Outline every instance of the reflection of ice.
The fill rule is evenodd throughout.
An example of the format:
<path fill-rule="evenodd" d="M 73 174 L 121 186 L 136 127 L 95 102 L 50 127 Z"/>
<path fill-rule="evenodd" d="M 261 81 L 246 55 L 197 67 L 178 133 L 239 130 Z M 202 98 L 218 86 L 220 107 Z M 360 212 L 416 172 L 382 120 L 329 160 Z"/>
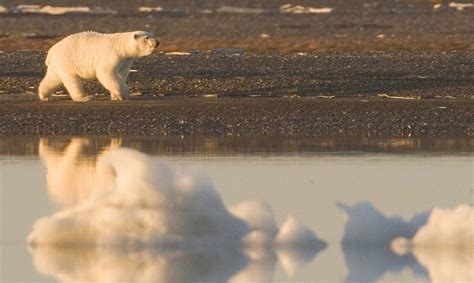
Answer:
<path fill-rule="evenodd" d="M 138 249 L 134 251 L 116 251 L 79 247 L 39 246 L 32 249 L 35 268 L 42 274 L 53 277 L 62 282 L 228 282 L 236 283 L 241 282 L 271 282 L 274 274 L 277 258 L 272 250 L 263 250 L 258 255 L 252 254 L 250 255 L 238 249 L 225 249 L 217 246 L 211 249 L 183 250 L 170 250 Z M 305 251 L 299 249 L 278 250 L 278 258 L 286 270 L 296 268 L 314 256 L 315 250 Z M 307 254 L 311 254 L 309 259 Z"/>
<path fill-rule="evenodd" d="M 433 282 L 474 282 L 474 207 L 466 205 L 460 205 L 454 209 L 441 209 L 435 208 L 430 215 L 427 223 L 419 229 L 411 240 L 397 238 L 392 243 L 392 248 L 396 253 L 401 254 L 405 251 L 412 251 L 417 259 L 428 271 L 430 278 Z"/>
<path fill-rule="evenodd" d="M 62 282 L 196 282 L 224 282 L 238 271 L 248 265 L 246 257 L 237 250 L 212 249 L 184 253 L 180 251 L 167 252 L 139 251 L 124 253 L 104 251 L 88 248 L 64 248 L 53 246 L 41 246 L 34 249 L 33 253 L 35 266 L 42 274 L 54 277 Z"/>
<path fill-rule="evenodd" d="M 185 276 L 179 273 L 193 273 L 197 269 L 196 278 L 205 281 L 222 281 L 240 270 L 233 278 L 271 278 L 277 258 L 281 260 L 288 271 L 293 272 L 301 265 L 312 259 L 317 252 L 325 247 L 325 243 L 316 237 L 311 231 L 291 217 L 278 229 L 272 211 L 268 204 L 257 202 L 248 202 L 235 206 L 230 213 L 208 179 L 198 174 L 194 175 L 173 170 L 166 164 L 152 162 L 148 156 L 134 150 L 124 148 L 112 150 L 100 156 L 97 162 L 76 163 L 80 150 L 80 143 L 74 140 L 61 157 L 58 153 L 55 162 L 47 159 L 49 180 L 55 179 L 56 188 L 48 190 L 54 194 L 69 194 L 68 190 L 88 190 L 75 206 L 69 207 L 51 216 L 40 219 L 36 222 L 28 239 L 38 268 L 44 273 L 79 280 L 94 280 L 98 276 L 102 279 L 113 278 L 120 269 L 129 276 L 134 273 L 144 273 L 139 276 L 155 276 L 155 271 L 173 264 L 170 273 L 165 273 L 150 281 L 175 281 L 173 276 Z M 227 262 L 219 258 L 229 250 L 233 251 L 242 249 L 245 253 L 242 260 Z M 94 175 L 94 182 L 84 182 L 82 178 L 70 177 L 76 175 L 80 166 L 89 166 L 89 175 Z M 181 266 L 179 262 L 188 262 L 183 258 L 199 254 L 208 260 L 187 263 Z M 110 274 L 103 273 L 93 265 L 94 260 L 110 267 Z M 83 256 L 71 247 L 90 247 Z M 120 268 L 121 264 L 125 264 L 130 270 Z M 67 161 L 73 165 L 57 165 Z M 174 272 L 173 267 L 184 270 Z M 134 267 L 137 261 L 144 263 Z M 222 263 L 230 268 L 222 269 Z M 216 252 L 208 253 L 209 248 Z"/>
<path fill-rule="evenodd" d="M 395 237 L 409 237 L 413 236 L 419 227 L 423 225 L 427 221 L 428 213 L 421 213 L 416 215 L 409 221 L 405 221 L 401 218 L 395 216 L 391 217 L 387 217 L 380 212 L 370 203 L 363 202 L 350 206 L 340 203 L 336 204 L 344 212 L 347 218 L 344 234 L 342 241 L 343 244 L 351 244 L 388 245 Z"/>
<path fill-rule="evenodd" d="M 415 216 L 409 221 L 405 221 L 398 217 L 387 217 L 377 210 L 369 203 L 360 203 L 350 206 L 340 203 L 337 205 L 345 214 L 347 218 L 342 244 L 346 264 L 349 270 L 349 274 L 347 275 L 346 282 L 374 282 L 388 272 L 397 273 L 407 267 L 411 268 L 415 274 L 422 276 L 425 272 L 412 255 L 398 256 L 391 252 L 389 245 L 391 240 L 397 237 L 414 235 L 417 229 L 426 222 L 427 216 L 426 212 Z"/>
<path fill-rule="evenodd" d="M 276 265 L 277 259 L 273 250 L 262 247 L 258 248 L 253 247 L 253 248 L 244 250 L 249 261 L 247 265 L 230 279 L 229 282 L 234 283 L 243 282 L 241 283 L 250 282 L 271 282 L 273 277 Z"/>
<path fill-rule="evenodd" d="M 411 255 L 398 256 L 392 253 L 389 247 L 385 245 L 371 245 L 357 244 L 353 245 L 347 244 L 342 246 L 346 265 L 349 271 L 345 282 L 375 282 L 387 273 L 399 273 L 406 268 L 410 268 L 416 276 L 425 277 L 426 273 L 422 266 L 417 262 L 415 258 Z"/>

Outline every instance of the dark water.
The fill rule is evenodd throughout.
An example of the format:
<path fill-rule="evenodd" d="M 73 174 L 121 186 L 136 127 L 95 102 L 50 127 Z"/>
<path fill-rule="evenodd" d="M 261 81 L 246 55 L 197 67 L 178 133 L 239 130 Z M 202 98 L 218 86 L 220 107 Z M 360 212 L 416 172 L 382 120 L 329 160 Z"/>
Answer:
<path fill-rule="evenodd" d="M 456 282 L 474 279 L 471 269 L 474 260 L 472 254 L 445 252 L 436 256 L 409 253 L 398 255 L 390 249 L 390 240 L 395 236 L 411 237 L 419 226 L 410 230 L 410 219 L 421 212 L 421 222 L 426 223 L 427 213 L 434 208 L 454 208 L 461 204 L 471 204 L 473 177 L 472 139 L 354 139 L 190 138 L 168 138 L 156 139 L 88 137 L 80 138 L 18 138 L 1 139 L 0 165 L 1 237 L 0 282 L 48 282 L 52 281 L 123 282 L 182 282 L 197 281 L 266 282 L 270 281 L 343 282 Z M 153 164 L 165 161 L 174 169 L 209 177 L 226 208 L 247 200 L 266 201 L 271 207 L 279 227 L 289 214 L 310 229 L 328 245 L 313 251 L 301 249 L 248 249 L 244 251 L 213 249 L 195 250 L 127 250 L 115 253 L 79 247 L 33 249 L 28 247 L 27 238 L 38 219 L 85 202 L 97 181 L 97 160 L 120 147 L 133 148 L 149 154 Z"/>

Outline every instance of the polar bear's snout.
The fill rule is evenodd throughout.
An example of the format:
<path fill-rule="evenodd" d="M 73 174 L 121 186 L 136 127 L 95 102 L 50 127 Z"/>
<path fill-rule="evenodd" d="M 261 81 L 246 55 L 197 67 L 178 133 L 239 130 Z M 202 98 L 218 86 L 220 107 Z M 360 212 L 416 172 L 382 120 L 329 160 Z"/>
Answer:
<path fill-rule="evenodd" d="M 138 32 L 134 34 L 134 37 L 138 51 L 137 51 L 139 55 L 137 56 L 147 56 L 151 54 L 159 45 L 159 42 L 153 33 L 147 32 Z"/>

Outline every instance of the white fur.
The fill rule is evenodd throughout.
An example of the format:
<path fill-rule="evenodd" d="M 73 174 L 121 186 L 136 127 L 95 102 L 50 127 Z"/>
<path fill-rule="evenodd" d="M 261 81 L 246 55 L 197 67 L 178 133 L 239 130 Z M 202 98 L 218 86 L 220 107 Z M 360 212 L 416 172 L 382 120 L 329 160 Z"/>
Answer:
<path fill-rule="evenodd" d="M 43 101 L 49 100 L 53 92 L 63 84 L 66 88 L 74 101 L 88 101 L 89 97 L 83 92 L 83 80 L 92 80 L 97 79 L 111 94 L 111 100 L 122 100 L 128 98 L 128 87 L 126 82 L 131 65 L 134 59 L 150 55 L 159 44 L 154 35 L 144 31 L 136 31 L 124 33 L 104 34 L 93 32 L 84 32 L 68 36 L 54 45 L 50 48 L 45 62 L 48 67 L 46 75 L 39 85 L 39 98 Z"/>

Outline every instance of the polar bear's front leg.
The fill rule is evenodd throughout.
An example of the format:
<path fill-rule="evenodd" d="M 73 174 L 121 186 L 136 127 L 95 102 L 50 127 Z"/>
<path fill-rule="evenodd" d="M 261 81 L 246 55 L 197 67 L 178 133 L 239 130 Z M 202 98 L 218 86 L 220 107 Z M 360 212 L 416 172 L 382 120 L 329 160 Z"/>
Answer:
<path fill-rule="evenodd" d="M 57 88 L 61 86 L 62 82 L 58 75 L 57 75 L 55 71 L 54 71 L 49 67 L 45 76 L 41 82 L 38 88 L 38 95 L 41 101 L 47 101 L 51 99 L 52 94 Z"/>
<path fill-rule="evenodd" d="M 112 71 L 107 72 L 98 72 L 98 79 L 101 84 L 110 92 L 112 100 L 124 100 L 128 99 L 128 87 L 125 81 L 121 77 L 120 75 Z"/>
<path fill-rule="evenodd" d="M 84 102 L 89 101 L 89 97 L 84 92 L 82 79 L 75 75 L 67 74 L 61 77 L 62 80 L 64 85 L 68 91 L 73 101 L 78 102 Z"/>

